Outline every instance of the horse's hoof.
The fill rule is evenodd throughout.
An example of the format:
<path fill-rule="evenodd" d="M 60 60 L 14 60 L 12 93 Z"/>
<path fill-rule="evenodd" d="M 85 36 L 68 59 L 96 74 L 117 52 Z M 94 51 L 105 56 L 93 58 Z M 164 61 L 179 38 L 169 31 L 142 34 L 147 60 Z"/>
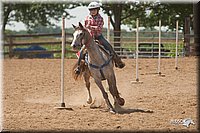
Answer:
<path fill-rule="evenodd" d="M 120 97 L 120 98 L 117 99 L 118 104 L 121 106 L 123 106 L 125 104 L 125 100 L 124 99 Z"/>
<path fill-rule="evenodd" d="M 88 104 L 91 104 L 92 103 L 92 99 L 90 98 L 88 98 L 87 101 Z"/>
<path fill-rule="evenodd" d="M 110 109 L 110 113 L 112 114 L 116 114 L 116 111 L 114 109 Z"/>

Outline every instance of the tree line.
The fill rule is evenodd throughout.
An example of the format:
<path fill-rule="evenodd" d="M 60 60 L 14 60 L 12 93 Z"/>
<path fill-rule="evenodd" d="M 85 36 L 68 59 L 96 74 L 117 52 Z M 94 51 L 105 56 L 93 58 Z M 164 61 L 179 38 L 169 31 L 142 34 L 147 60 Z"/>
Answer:
<path fill-rule="evenodd" d="M 154 28 L 155 25 L 158 25 L 158 20 L 161 19 L 163 26 L 167 26 L 169 30 L 174 30 L 176 25 L 175 24 L 176 20 L 179 20 L 179 24 L 181 28 L 184 32 L 184 23 L 185 17 L 190 17 L 193 21 L 193 3 L 171 3 L 149 2 L 133 2 L 129 1 L 117 2 L 111 2 L 107 1 L 102 3 L 102 8 L 103 12 L 110 16 L 111 23 L 114 28 L 114 31 L 121 31 L 121 24 L 127 25 L 131 28 L 135 28 L 136 18 L 139 18 L 141 26 L 148 28 Z M 74 17 L 65 10 L 67 9 L 71 9 L 75 8 L 79 6 L 87 6 L 89 3 L 82 1 L 84 2 L 77 1 L 69 3 L 42 3 L 44 2 L 38 3 L 25 3 L 3 2 L 3 31 L 5 31 L 7 25 L 9 25 L 12 21 L 21 22 L 25 24 L 26 28 L 30 31 L 41 25 L 44 26 L 55 26 L 51 20 L 61 21 L 62 16 L 69 18 Z M 113 36 L 120 36 L 120 32 L 116 32 Z M 116 37 L 114 41 L 120 42 L 119 38 Z M 117 43 L 113 45 L 119 46 L 121 44 Z"/>

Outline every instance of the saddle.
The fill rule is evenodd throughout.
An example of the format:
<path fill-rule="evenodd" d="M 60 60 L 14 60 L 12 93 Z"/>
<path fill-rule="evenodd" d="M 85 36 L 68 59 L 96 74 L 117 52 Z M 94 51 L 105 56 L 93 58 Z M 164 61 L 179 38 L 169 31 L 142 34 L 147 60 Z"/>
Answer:
<path fill-rule="evenodd" d="M 97 40 L 95 40 L 96 43 L 99 47 L 102 52 L 103 52 L 107 55 L 108 55 L 112 56 L 108 50 L 107 50 L 103 47 L 102 42 L 101 42 Z M 85 60 L 85 57 L 87 53 L 87 49 L 86 48 L 83 52 L 83 60 Z M 80 56 L 80 52 L 79 50 L 76 54 L 77 58 L 81 57 Z"/>
<path fill-rule="evenodd" d="M 103 72 L 102 69 L 104 67 L 110 63 L 111 60 L 112 62 L 113 57 L 108 50 L 105 49 L 98 40 L 95 40 L 96 44 L 98 45 L 100 49 L 104 54 L 109 55 L 109 57 L 107 61 L 103 64 L 101 66 L 97 66 L 93 64 L 89 63 L 88 59 L 88 55 L 87 50 L 86 48 L 83 52 L 83 56 L 81 60 L 85 61 L 84 62 L 84 65 L 87 66 L 89 66 L 96 69 L 99 69 L 102 77 L 102 80 L 105 80 L 105 77 Z M 76 55 L 79 59 L 80 55 L 80 52 L 79 50 L 77 54 L 76 52 Z"/>

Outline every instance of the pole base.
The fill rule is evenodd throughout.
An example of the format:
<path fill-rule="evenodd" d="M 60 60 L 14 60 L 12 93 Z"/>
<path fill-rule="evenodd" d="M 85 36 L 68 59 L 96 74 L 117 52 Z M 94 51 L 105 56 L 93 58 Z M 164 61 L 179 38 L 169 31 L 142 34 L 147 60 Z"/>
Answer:
<path fill-rule="evenodd" d="M 68 110 L 74 110 L 72 108 L 68 107 L 65 106 L 65 103 L 61 103 L 60 106 L 61 107 L 55 107 L 55 109 L 59 109 Z"/>
<path fill-rule="evenodd" d="M 131 83 L 138 84 L 142 84 L 144 82 L 140 81 L 139 80 L 139 79 L 134 80 L 136 81 L 131 81 Z"/>
<path fill-rule="evenodd" d="M 165 75 L 160 72 L 157 74 L 162 77 L 165 77 Z"/>

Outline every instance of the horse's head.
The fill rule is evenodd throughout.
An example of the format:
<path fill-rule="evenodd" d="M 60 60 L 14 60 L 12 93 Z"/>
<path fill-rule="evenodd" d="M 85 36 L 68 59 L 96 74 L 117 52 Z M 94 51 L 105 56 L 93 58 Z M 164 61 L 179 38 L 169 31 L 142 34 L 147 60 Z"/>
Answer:
<path fill-rule="evenodd" d="M 74 27 L 75 31 L 73 34 L 73 40 L 71 44 L 71 47 L 75 48 L 79 46 L 81 46 L 82 48 L 83 43 L 84 35 L 85 37 L 85 32 L 86 30 L 80 22 L 79 21 L 79 26 L 71 25 Z"/>

